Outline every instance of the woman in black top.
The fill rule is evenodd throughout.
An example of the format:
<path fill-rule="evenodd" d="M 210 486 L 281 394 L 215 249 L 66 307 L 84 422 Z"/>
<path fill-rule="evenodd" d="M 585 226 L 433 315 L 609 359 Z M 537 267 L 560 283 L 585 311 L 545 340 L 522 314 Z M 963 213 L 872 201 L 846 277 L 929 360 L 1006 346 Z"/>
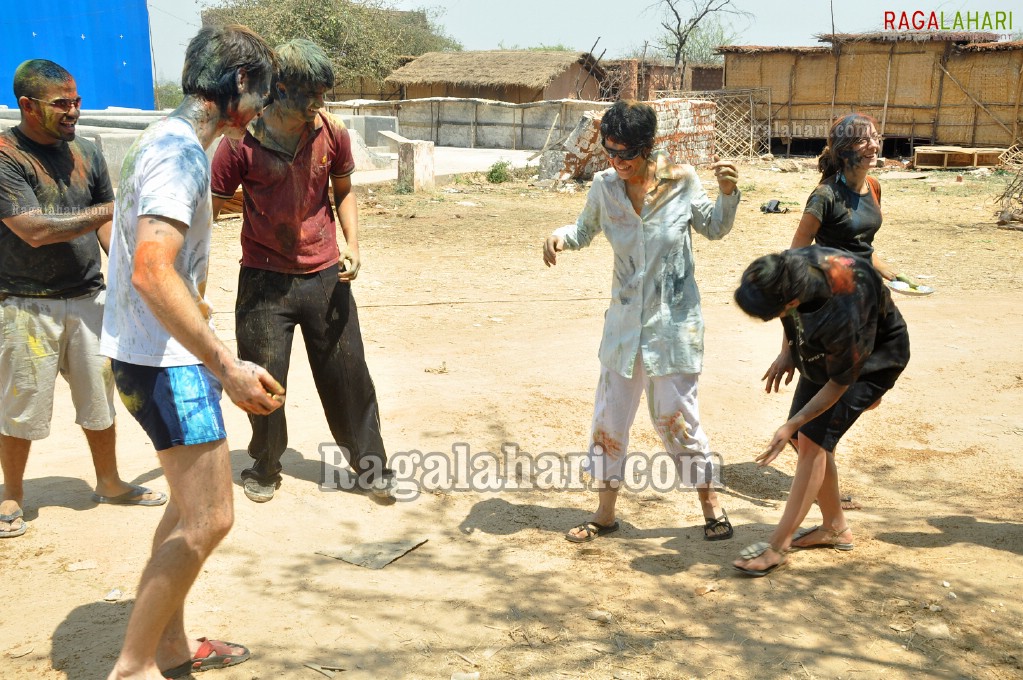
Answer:
<path fill-rule="evenodd" d="M 800 375 L 787 422 L 776 432 L 767 449 L 756 460 L 761 467 L 771 463 L 793 438 L 798 452 L 797 467 L 781 521 L 768 541 L 747 547 L 733 566 L 751 576 L 764 576 L 785 562 L 787 550 L 823 547 L 852 550 L 852 535 L 841 508 L 834 452 L 840 438 L 863 412 L 876 406 L 901 373 L 909 361 L 909 341 L 906 325 L 881 278 L 869 261 L 838 250 L 815 246 L 757 258 L 747 269 L 735 294 L 736 303 L 748 314 L 765 320 L 781 317 L 787 344 L 765 375 L 768 391 L 777 390 L 783 375 L 798 367 Z M 823 525 L 794 534 L 816 498 L 823 516 Z"/>
<path fill-rule="evenodd" d="M 880 202 L 880 184 L 867 173 L 875 166 L 881 149 L 882 139 L 872 118 L 863 114 L 853 113 L 836 120 L 831 127 L 827 145 L 818 160 L 821 179 L 809 198 L 789 248 L 801 248 L 813 244 L 843 250 L 869 259 L 884 279 L 893 280 L 896 276 L 893 267 L 874 252 L 873 239 L 883 223 Z"/>

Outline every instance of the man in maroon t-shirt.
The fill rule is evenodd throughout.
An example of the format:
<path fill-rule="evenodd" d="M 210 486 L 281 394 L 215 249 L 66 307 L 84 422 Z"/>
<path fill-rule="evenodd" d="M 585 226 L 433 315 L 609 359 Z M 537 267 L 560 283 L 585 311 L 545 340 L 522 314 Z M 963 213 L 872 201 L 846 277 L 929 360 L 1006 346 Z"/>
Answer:
<path fill-rule="evenodd" d="M 359 488 L 371 490 L 375 499 L 388 503 L 394 500 L 394 474 L 388 469 L 381 434 L 375 389 L 366 364 L 356 305 L 350 288 L 360 269 L 357 204 L 350 183 L 354 166 L 349 135 L 342 123 L 323 110 L 323 95 L 334 83 L 333 67 L 324 52 L 309 40 L 295 39 L 278 47 L 279 68 L 271 88 L 273 100 L 240 141 L 224 139 L 216 151 L 212 167 L 213 209 L 215 216 L 241 183 L 244 188 L 241 267 L 235 313 L 239 357 L 263 366 L 286 386 L 295 325 L 301 327 L 311 368 L 331 434 L 358 474 Z M 270 501 L 281 482 L 281 456 L 288 444 L 284 408 L 266 416 L 249 415 L 253 433 L 248 450 L 255 463 L 241 473 L 245 495 L 256 503 Z M 327 192 L 330 185 L 345 244 L 340 251 L 334 214 Z"/>

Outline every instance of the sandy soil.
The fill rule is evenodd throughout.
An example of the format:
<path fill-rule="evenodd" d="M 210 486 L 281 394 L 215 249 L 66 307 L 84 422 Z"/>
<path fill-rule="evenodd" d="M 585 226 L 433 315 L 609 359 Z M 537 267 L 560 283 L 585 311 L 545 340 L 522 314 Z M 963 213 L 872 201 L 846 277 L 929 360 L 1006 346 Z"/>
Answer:
<path fill-rule="evenodd" d="M 582 547 L 564 541 L 563 531 L 586 518 L 594 504 L 592 493 L 546 489 L 426 490 L 414 500 L 382 508 L 360 494 L 322 490 L 319 445 L 329 439 L 302 350 L 294 353 L 287 407 L 292 429 L 283 486 L 271 504 L 254 505 L 236 488 L 236 526 L 195 584 L 186 613 L 191 632 L 246 643 L 254 652 L 249 663 L 216 673 L 220 679 L 321 677 L 302 662 L 335 662 L 347 669 L 339 678 L 451 678 L 453 673 L 478 671 L 481 678 L 1023 678 L 1023 458 L 1021 260 L 1022 233 L 996 229 L 992 215 L 1005 178 L 932 173 L 924 180 L 882 180 L 886 221 L 876 245 L 896 266 L 939 290 L 932 297 L 896 299 L 910 326 L 914 358 L 895 390 L 845 438 L 839 455 L 842 483 L 865 507 L 850 515 L 857 543 L 852 553 L 821 551 L 793 555 L 790 567 L 760 581 L 737 577 L 729 565 L 742 546 L 765 538 L 781 512 L 795 461 L 790 453 L 764 471 L 751 463 L 786 414 L 789 394 L 765 395 L 758 380 L 778 349 L 779 326 L 746 319 L 729 300 L 741 270 L 756 256 L 786 246 L 816 177 L 811 171 L 780 173 L 763 164 L 742 167 L 743 203 L 735 230 L 722 242 L 695 241 L 707 327 L 707 353 L 701 398 L 705 427 L 725 461 L 723 501 L 737 529 L 733 541 L 704 543 L 695 494 L 647 489 L 624 493 L 619 507 L 623 531 Z M 598 363 L 595 355 L 610 282 L 610 251 L 604 240 L 546 270 L 539 255 L 542 237 L 580 211 L 585 192 L 559 193 L 517 182 L 493 187 L 476 177 L 429 196 L 397 196 L 387 186 L 360 192 L 363 263 L 356 294 L 390 454 L 407 461 L 409 451 L 436 452 L 447 462 L 460 442 L 476 454 L 516 443 L 521 452 L 568 455 L 585 449 Z M 62 385 L 52 436 L 34 447 L 26 478 L 28 534 L 0 542 L 4 594 L 0 617 L 0 678 L 104 678 L 117 654 L 138 579 L 161 510 L 97 506 L 89 500 L 93 480 L 88 454 Z M 222 338 L 232 339 L 239 222 L 233 219 L 219 227 L 210 289 Z M 122 474 L 126 479 L 167 490 L 149 440 L 123 411 L 118 422 Z M 318 555 L 319 551 L 399 538 L 429 541 L 381 570 L 370 570 Z M 228 403 L 225 407 L 235 473 L 246 465 L 247 420 Z M 641 407 L 630 449 L 652 453 L 660 447 Z M 786 215 L 761 215 L 759 205 L 775 197 L 796 211 Z M 114 587 L 124 592 L 117 603 L 103 600 Z"/>

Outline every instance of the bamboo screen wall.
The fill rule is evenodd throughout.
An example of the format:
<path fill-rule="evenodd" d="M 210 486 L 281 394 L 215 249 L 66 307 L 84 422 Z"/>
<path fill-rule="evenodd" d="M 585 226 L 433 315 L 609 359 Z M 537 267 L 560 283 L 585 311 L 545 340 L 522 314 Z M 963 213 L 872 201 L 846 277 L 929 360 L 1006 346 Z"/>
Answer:
<path fill-rule="evenodd" d="M 932 143 L 974 146 L 1010 146 L 1021 136 L 1020 97 L 1023 84 L 1023 43 L 996 43 L 960 47 L 945 41 L 861 41 L 837 43 L 833 47 L 775 48 L 725 47 L 725 89 L 764 87 L 771 89 L 772 138 L 824 138 L 834 117 L 853 111 L 862 111 L 876 117 L 884 135 L 925 140 Z"/>

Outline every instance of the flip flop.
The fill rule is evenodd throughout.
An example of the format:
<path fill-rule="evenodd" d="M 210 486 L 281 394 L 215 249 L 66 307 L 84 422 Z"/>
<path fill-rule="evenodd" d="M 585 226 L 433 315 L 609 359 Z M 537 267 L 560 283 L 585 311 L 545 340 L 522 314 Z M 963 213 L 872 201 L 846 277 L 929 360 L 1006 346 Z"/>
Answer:
<path fill-rule="evenodd" d="M 159 506 L 167 503 L 167 495 L 161 492 L 154 492 L 147 488 L 137 485 L 130 485 L 131 490 L 117 496 L 108 497 L 95 493 L 91 496 L 93 501 L 100 504 L 145 506 Z M 155 498 L 146 499 L 141 497 L 149 493 L 157 493 Z"/>
<path fill-rule="evenodd" d="M 590 521 L 577 526 L 564 535 L 567 540 L 574 543 L 584 543 L 592 541 L 601 536 L 615 532 L 620 528 L 619 522 L 616 521 L 609 525 L 604 525 Z M 573 530 L 578 530 L 584 532 L 584 537 L 575 536 L 570 533 Z"/>
<path fill-rule="evenodd" d="M 21 519 L 21 524 L 17 529 L 0 530 L 0 538 L 11 538 L 20 536 L 26 533 L 28 525 L 23 518 L 23 510 L 20 508 L 13 513 L 9 514 L 0 514 L 0 522 L 12 523 L 16 520 Z"/>
<path fill-rule="evenodd" d="M 223 668 L 237 665 L 249 659 L 251 653 L 244 646 L 233 643 L 216 640 L 210 640 L 204 637 L 199 639 L 201 644 L 193 658 L 177 666 L 160 672 L 166 678 L 177 678 L 186 677 L 193 673 Z M 241 654 L 237 655 L 231 653 L 231 647 L 240 647 L 245 651 Z"/>
<path fill-rule="evenodd" d="M 783 558 L 779 562 L 764 569 L 759 570 L 742 567 L 732 564 L 735 569 L 750 577 L 763 577 L 782 567 L 788 563 L 788 559 L 785 553 L 776 549 L 767 542 L 759 542 L 750 545 L 744 548 L 740 552 L 740 557 L 745 560 L 751 560 L 763 555 L 766 551 L 770 550 L 779 554 Z"/>
<path fill-rule="evenodd" d="M 835 532 L 833 531 L 825 532 L 830 534 L 830 540 L 805 546 L 790 545 L 790 550 L 795 551 L 825 548 L 831 548 L 841 551 L 852 551 L 855 545 L 851 542 L 841 542 L 837 539 L 845 530 Z M 810 528 L 800 529 L 793 537 L 793 541 L 798 540 L 824 527 L 820 526 L 815 526 Z"/>
<path fill-rule="evenodd" d="M 709 518 L 705 517 L 704 540 L 711 541 L 717 541 L 730 539 L 734 536 L 734 531 L 726 513 L 723 509 L 721 518 Z M 722 532 L 717 534 L 717 529 L 726 529 Z"/>

